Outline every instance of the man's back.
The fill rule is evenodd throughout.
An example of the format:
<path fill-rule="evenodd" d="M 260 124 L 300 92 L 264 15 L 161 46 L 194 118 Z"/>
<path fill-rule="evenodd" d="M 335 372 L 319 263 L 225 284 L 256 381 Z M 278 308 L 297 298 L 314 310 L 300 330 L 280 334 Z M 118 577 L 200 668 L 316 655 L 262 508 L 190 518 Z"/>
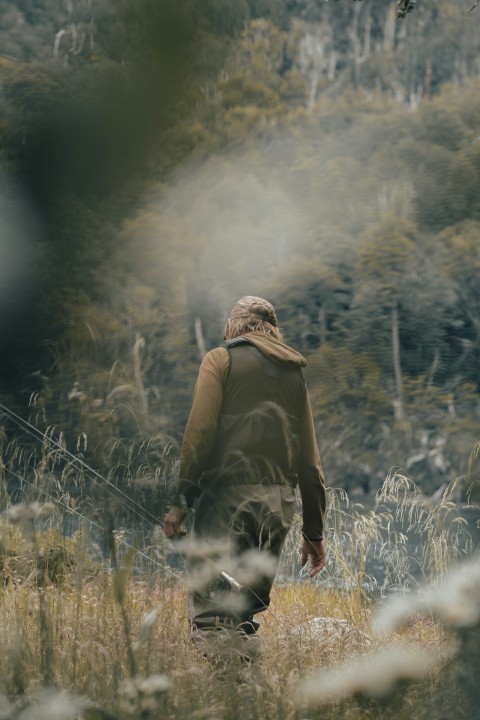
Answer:
<path fill-rule="evenodd" d="M 250 335 L 245 338 L 241 337 L 224 344 L 228 351 L 229 367 L 223 390 L 223 401 L 217 428 L 215 441 L 208 464 L 210 473 L 218 472 L 224 480 L 228 478 L 251 483 L 259 482 L 296 485 L 299 453 L 299 426 L 305 403 L 306 391 L 300 365 L 290 360 L 285 360 L 272 352 L 272 344 L 262 351 L 262 339 Z"/>

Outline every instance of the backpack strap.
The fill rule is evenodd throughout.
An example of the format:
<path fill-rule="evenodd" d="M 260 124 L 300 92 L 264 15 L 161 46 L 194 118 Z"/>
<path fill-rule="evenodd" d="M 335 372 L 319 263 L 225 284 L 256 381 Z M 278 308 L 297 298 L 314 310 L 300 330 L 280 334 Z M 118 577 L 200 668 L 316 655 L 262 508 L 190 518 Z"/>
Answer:
<path fill-rule="evenodd" d="M 242 336 L 239 336 L 232 339 L 226 340 L 225 340 L 219 345 L 222 347 L 226 347 L 224 348 L 228 349 L 237 345 L 243 343 L 253 344 L 250 340 Z"/>
<path fill-rule="evenodd" d="M 250 340 L 241 336 L 239 336 L 229 340 L 226 340 L 219 345 L 227 349 L 229 362 L 228 367 L 227 374 L 225 380 L 227 382 L 230 374 L 232 363 L 231 352 L 231 348 L 241 344 L 248 344 L 253 345 Z"/>

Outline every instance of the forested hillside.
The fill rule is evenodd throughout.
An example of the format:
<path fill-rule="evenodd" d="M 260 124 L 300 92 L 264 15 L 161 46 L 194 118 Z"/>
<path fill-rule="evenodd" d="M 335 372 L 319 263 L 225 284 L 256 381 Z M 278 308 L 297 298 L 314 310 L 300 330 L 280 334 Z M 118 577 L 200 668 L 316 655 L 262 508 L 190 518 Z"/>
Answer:
<path fill-rule="evenodd" d="M 201 0 L 70 0 L 2 0 L 0 24 L 0 189 L 2 261 L 0 269 L 1 403 L 63 431 L 73 450 L 81 433 L 88 437 L 88 453 L 102 471 L 121 461 L 111 453 L 112 439 L 149 440 L 160 469 L 169 467 L 185 422 L 200 357 L 222 339 L 223 322 L 236 299 L 244 293 L 268 297 L 276 306 L 287 340 L 305 354 L 318 438 L 329 484 L 350 488 L 375 488 L 394 464 L 405 468 L 428 493 L 466 472 L 469 454 L 478 436 L 480 408 L 480 11 L 464 0 L 425 0 L 400 20 L 397 1 Z"/>

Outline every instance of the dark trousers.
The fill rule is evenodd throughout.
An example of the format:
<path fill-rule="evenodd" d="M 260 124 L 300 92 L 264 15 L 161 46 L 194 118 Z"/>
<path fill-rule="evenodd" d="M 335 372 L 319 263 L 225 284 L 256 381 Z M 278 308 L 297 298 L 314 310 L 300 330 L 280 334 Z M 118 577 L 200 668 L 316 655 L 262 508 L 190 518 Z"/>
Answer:
<path fill-rule="evenodd" d="M 190 560 L 190 572 L 191 588 L 189 600 L 189 612 L 193 638 L 196 642 L 201 634 L 223 629 L 234 630 L 246 637 L 253 636 L 258 628 L 253 616 L 267 608 L 270 601 L 270 594 L 283 544 L 292 521 L 295 507 L 294 489 L 286 485 L 237 484 L 232 486 L 215 487 L 203 492 L 196 510 L 193 533 L 193 544 L 198 550 Z M 231 586 L 221 578 L 222 571 L 235 581 Z"/>

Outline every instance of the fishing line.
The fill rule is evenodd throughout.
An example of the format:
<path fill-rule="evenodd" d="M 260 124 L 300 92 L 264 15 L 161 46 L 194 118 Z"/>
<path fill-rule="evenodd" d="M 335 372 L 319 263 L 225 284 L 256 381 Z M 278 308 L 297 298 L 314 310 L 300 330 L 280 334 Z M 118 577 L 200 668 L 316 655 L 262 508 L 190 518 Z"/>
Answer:
<path fill-rule="evenodd" d="M 27 479 L 19 475 L 4 465 L 0 466 L 17 479 L 26 483 L 36 490 L 41 492 L 47 498 L 53 502 L 79 518 L 89 523 L 103 533 L 104 529 L 101 525 L 74 508 L 72 508 L 60 499 L 54 497 L 43 488 L 35 485 Z M 166 565 L 160 563 L 129 543 L 121 537 L 117 537 L 116 540 L 126 547 L 155 565 L 162 570 L 168 573 L 184 584 L 185 578 L 180 574 L 176 572 Z M 263 603 L 261 599 L 252 588 L 244 584 L 243 587 L 259 600 Z M 266 608 L 277 621 L 279 625 L 283 623 L 270 608 Z M 206 555 L 202 559 L 216 567 L 216 564 Z M 175 550 L 175 553 L 183 556 L 185 554 L 180 550 Z"/>
<path fill-rule="evenodd" d="M 0 402 L 0 409 L 23 430 L 37 439 L 49 442 L 61 451 L 71 458 L 70 463 L 75 462 L 111 488 L 124 498 L 123 507 L 134 511 L 137 515 L 146 520 L 154 527 L 158 527 L 160 523 L 157 518 L 135 501 L 119 488 L 80 458 L 76 456 L 54 439 L 8 408 Z M 78 511 L 52 496 L 45 489 L 36 486 L 25 478 L 21 477 L 4 465 L 2 467 L 13 476 L 39 490 L 53 502 L 59 504 L 69 512 L 90 523 L 104 533 L 104 528 Z M 117 538 L 124 546 L 132 550 L 183 582 L 184 578 L 179 574 L 150 557 L 121 538 Z M 286 621 L 282 622 L 269 606 L 265 610 L 270 613 L 279 625 L 287 625 Z M 253 589 L 244 584 L 245 589 L 263 603 Z"/>
<path fill-rule="evenodd" d="M 5 470 L 20 481 L 28 484 L 36 490 L 40 492 L 55 504 L 59 505 L 69 512 L 92 525 L 103 533 L 105 530 L 100 524 L 89 518 L 76 509 L 71 507 L 62 501 L 48 493 L 44 488 L 38 487 L 28 480 L 19 475 L 4 465 L 0 467 Z M 127 548 L 134 551 L 141 556 L 161 569 L 169 573 L 178 579 L 184 581 L 183 576 L 175 572 L 168 565 L 163 565 L 117 535 L 116 540 L 122 544 Z"/>
<path fill-rule="evenodd" d="M 76 462 L 85 469 L 124 498 L 127 502 L 122 503 L 123 507 L 133 511 L 138 516 L 148 521 L 153 526 L 157 526 L 159 523 L 157 518 L 141 505 L 131 498 L 123 491 L 80 458 L 76 456 L 54 439 L 50 437 L 37 428 L 32 424 L 9 409 L 0 402 L 0 409 L 5 413 L 22 429 L 30 435 L 36 434 L 36 439 L 41 439 L 52 444 L 71 458 L 70 463 Z"/>
<path fill-rule="evenodd" d="M 52 438 L 48 436 L 33 425 L 16 414 L 0 403 L 0 409 L 8 415 L 25 431 L 38 439 L 40 438 L 50 442 L 77 462 L 87 470 L 94 474 L 99 479 L 112 487 L 130 502 L 137 506 L 142 512 L 147 514 L 154 519 L 155 523 L 150 523 L 155 526 L 159 525 L 158 520 L 152 515 L 145 510 L 138 504 L 130 500 L 130 498 L 112 483 L 103 477 L 95 470 L 82 460 L 71 453 Z M 32 482 L 19 475 L 4 465 L 1 465 L 5 470 L 22 482 L 25 482 L 35 489 L 40 491 L 53 502 L 61 506 L 78 517 L 89 522 L 103 533 L 104 529 L 99 524 L 85 516 L 81 513 L 50 494 L 43 488 L 35 486 Z M 120 539 L 124 546 L 134 550 L 143 557 L 151 561 L 152 559 L 144 553 L 130 545 L 127 541 Z M 183 580 L 182 576 L 176 573 L 169 568 L 153 560 L 154 563 L 158 567 Z M 247 590 L 261 602 L 263 602 L 251 587 L 244 585 Z M 205 556 L 205 559 L 208 563 L 209 557 Z M 176 551 L 178 555 L 184 553 Z M 37 434 L 35 436 L 32 430 Z"/>

